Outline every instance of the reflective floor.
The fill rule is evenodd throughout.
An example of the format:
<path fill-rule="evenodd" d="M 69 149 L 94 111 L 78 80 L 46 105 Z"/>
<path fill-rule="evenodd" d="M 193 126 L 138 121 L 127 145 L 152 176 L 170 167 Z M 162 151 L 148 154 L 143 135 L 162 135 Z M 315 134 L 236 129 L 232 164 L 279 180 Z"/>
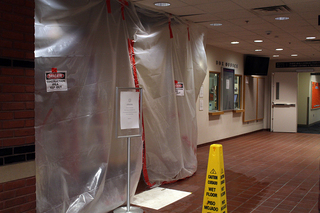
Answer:
<path fill-rule="evenodd" d="M 318 213 L 319 185 L 320 134 L 286 133 L 274 133 L 267 131 L 261 131 L 217 142 L 223 145 L 227 195 L 227 207 L 228 213 L 247 213 L 251 212 L 260 213 Z M 195 175 L 189 178 L 170 184 L 164 185 L 161 187 L 191 192 L 192 194 L 178 201 L 159 210 L 154 210 L 146 208 L 141 208 L 147 213 L 189 213 L 202 212 L 202 206 L 206 174 L 207 163 L 210 144 L 198 146 L 198 169 Z M 141 180 L 138 186 L 137 193 L 148 190 L 147 185 Z"/>

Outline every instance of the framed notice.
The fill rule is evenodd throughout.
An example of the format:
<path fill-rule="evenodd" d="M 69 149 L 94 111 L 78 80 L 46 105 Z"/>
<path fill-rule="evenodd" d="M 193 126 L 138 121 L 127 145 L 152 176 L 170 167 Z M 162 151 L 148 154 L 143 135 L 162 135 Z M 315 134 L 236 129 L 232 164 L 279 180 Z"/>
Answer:
<path fill-rule="evenodd" d="M 116 122 L 116 137 L 120 138 L 127 137 L 136 137 L 142 135 L 142 97 L 142 88 L 128 88 L 116 87 L 116 113 L 117 117 Z"/>

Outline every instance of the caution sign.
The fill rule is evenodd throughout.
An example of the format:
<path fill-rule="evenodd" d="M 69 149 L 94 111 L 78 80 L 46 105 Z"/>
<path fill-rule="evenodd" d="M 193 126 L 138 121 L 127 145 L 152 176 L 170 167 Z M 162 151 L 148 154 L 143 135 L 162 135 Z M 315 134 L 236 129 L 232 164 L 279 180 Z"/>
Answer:
<path fill-rule="evenodd" d="M 45 76 L 47 92 L 66 91 L 68 90 L 67 81 L 67 71 L 57 71 L 53 72 L 51 71 L 47 71 L 45 72 Z"/>
<path fill-rule="evenodd" d="M 218 144 L 214 144 L 210 146 L 208 163 L 207 170 L 205 187 L 203 203 L 202 213 L 227 213 L 226 189 L 225 177 L 224 168 L 223 154 L 222 145 Z"/>

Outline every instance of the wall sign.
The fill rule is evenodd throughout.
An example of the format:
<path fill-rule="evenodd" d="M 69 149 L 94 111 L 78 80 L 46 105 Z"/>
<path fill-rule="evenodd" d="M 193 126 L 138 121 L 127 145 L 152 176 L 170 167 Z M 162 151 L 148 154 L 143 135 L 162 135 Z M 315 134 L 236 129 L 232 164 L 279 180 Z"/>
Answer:
<path fill-rule="evenodd" d="M 179 82 L 175 81 L 175 84 L 176 96 L 184 96 L 184 83 L 183 82 Z"/>
<path fill-rule="evenodd" d="M 67 80 L 67 71 L 47 71 L 45 72 L 46 88 L 47 92 L 68 91 Z"/>
<path fill-rule="evenodd" d="M 320 67 L 320 61 L 306 61 L 302 62 L 277 62 L 276 64 L 276 68 L 289 68 L 306 67 Z"/>
<path fill-rule="evenodd" d="M 225 66 L 225 67 L 238 68 L 238 64 L 227 62 L 220 61 L 216 60 L 216 65 Z"/>

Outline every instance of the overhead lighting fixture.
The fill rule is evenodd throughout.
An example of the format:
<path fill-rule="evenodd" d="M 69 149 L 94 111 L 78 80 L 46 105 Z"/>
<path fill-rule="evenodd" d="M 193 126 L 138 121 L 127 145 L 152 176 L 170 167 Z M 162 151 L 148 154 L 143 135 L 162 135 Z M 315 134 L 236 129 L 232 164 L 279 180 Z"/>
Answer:
<path fill-rule="evenodd" d="M 254 40 L 255 43 L 262 43 L 264 41 L 262 40 Z"/>
<path fill-rule="evenodd" d="M 273 55 L 273 57 L 279 57 L 279 55 Z"/>
<path fill-rule="evenodd" d="M 297 54 L 291 54 L 292 57 L 297 57 L 299 55 Z"/>
<path fill-rule="evenodd" d="M 239 44 L 239 42 L 237 41 L 232 41 L 231 44 Z"/>
<path fill-rule="evenodd" d="M 171 4 L 167 2 L 155 2 L 154 4 L 155 6 L 164 7 L 170 6 Z"/>
<path fill-rule="evenodd" d="M 258 52 L 262 51 L 262 49 L 257 49 L 254 51 Z"/>
<path fill-rule="evenodd" d="M 212 23 L 209 25 L 214 26 L 222 26 L 222 24 L 220 23 Z"/>
<path fill-rule="evenodd" d="M 307 40 L 311 40 L 316 39 L 316 37 L 306 37 Z"/>
<path fill-rule="evenodd" d="M 284 49 L 282 48 L 277 48 L 276 51 L 282 51 Z"/>
<path fill-rule="evenodd" d="M 290 18 L 288 17 L 276 17 L 275 20 L 281 20 L 279 21 L 287 20 Z"/>

